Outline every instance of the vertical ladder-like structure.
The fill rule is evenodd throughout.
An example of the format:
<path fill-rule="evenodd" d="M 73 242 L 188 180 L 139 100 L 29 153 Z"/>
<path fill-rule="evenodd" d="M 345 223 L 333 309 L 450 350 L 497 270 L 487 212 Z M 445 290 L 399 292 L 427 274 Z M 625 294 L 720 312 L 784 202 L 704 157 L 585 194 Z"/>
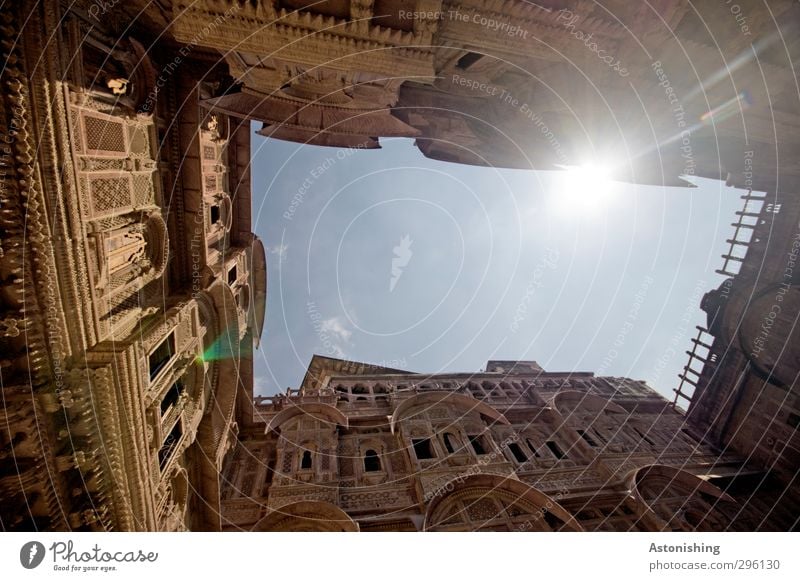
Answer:
<path fill-rule="evenodd" d="M 691 350 L 686 351 L 689 359 L 682 372 L 678 376 L 681 380 L 677 389 L 673 390 L 676 394 L 672 406 L 677 408 L 679 399 L 686 400 L 687 406 L 692 400 L 693 395 L 702 374 L 708 365 L 711 370 L 716 365 L 718 357 L 714 350 L 714 337 L 708 330 L 701 326 L 696 327 L 698 332 L 695 338 L 691 340 L 693 345 Z M 699 371 L 692 366 L 694 361 L 699 361 L 701 366 Z M 684 390 L 685 385 L 690 391 Z M 699 347 L 702 351 L 697 351 Z"/>
<path fill-rule="evenodd" d="M 753 195 L 752 190 L 748 190 L 748 193 L 740 197 L 745 201 L 742 211 L 736 211 L 737 221 L 731 224 L 735 229 L 733 237 L 725 241 L 729 244 L 728 252 L 722 255 L 724 261 L 722 269 L 716 270 L 717 274 L 729 277 L 733 277 L 738 274 L 752 240 L 754 230 L 758 226 L 764 204 L 767 196 Z M 752 204 L 761 202 L 758 211 L 753 211 Z M 742 248 L 741 256 L 736 254 L 736 247 Z M 749 232 L 749 236 L 743 239 L 742 231 Z M 733 263 L 739 264 L 735 270 L 732 270 Z M 751 219 L 753 221 L 745 221 Z"/>
<path fill-rule="evenodd" d="M 722 268 L 714 271 L 718 274 L 732 278 L 738 276 L 754 237 L 755 230 L 762 222 L 766 201 L 766 195 L 754 195 L 752 189 L 740 197 L 744 202 L 742 209 L 736 212 L 737 220 L 730 225 L 734 227 L 734 235 L 725 241 L 729 246 L 728 250 L 722 257 L 724 261 Z M 698 333 L 692 340 L 692 348 L 685 353 L 690 357 L 679 376 L 681 382 L 676 390 L 672 406 L 677 409 L 679 400 L 685 401 L 686 407 L 690 404 L 701 377 L 708 365 L 711 371 L 717 364 L 718 356 L 714 349 L 715 336 L 705 327 L 697 326 Z M 700 370 L 692 366 L 695 361 L 700 361 Z"/>

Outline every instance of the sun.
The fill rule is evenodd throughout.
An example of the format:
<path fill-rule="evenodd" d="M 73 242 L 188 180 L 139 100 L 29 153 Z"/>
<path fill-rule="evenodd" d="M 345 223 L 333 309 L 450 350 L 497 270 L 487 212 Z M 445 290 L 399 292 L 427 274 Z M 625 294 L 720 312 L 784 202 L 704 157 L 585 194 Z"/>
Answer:
<path fill-rule="evenodd" d="M 612 189 L 612 183 L 611 172 L 608 166 L 594 163 L 589 163 L 578 166 L 564 166 L 564 170 L 558 173 L 552 194 L 557 208 L 562 212 L 575 213 L 583 213 L 587 211 L 598 210 L 604 206 L 608 199 Z"/>

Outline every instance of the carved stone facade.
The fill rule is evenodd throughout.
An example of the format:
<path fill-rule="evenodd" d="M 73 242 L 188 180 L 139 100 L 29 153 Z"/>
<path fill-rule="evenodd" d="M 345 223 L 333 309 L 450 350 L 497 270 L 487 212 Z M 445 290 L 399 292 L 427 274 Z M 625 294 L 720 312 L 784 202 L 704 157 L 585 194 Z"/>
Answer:
<path fill-rule="evenodd" d="M 249 125 L 199 107 L 208 83 L 197 81 L 188 62 L 163 84 L 155 61 L 169 54 L 156 47 L 145 50 L 132 31 L 117 37 L 111 20 L 101 25 L 82 5 L 63 11 L 58 2 L 25 3 L 4 12 L 0 35 L 7 67 L 3 70 L 0 127 L 3 138 L 0 208 L 0 275 L 2 279 L 0 345 L 3 406 L 0 410 L 0 514 L 3 530 L 150 530 L 219 529 L 219 475 L 225 454 L 235 443 L 238 425 L 253 414 L 239 413 L 252 396 L 252 347 L 262 329 L 266 284 L 264 245 L 250 232 Z"/>
<path fill-rule="evenodd" d="M 728 277 L 718 288 L 706 294 L 700 306 L 707 314 L 707 324 L 698 328 L 676 395 L 676 403 L 687 408 L 687 418 L 696 428 L 721 445 L 770 469 L 771 477 L 795 495 L 798 487 L 797 474 L 800 461 L 800 392 L 797 386 L 800 367 L 800 335 L 798 321 L 800 310 L 800 208 L 797 196 L 752 196 L 744 196 L 743 206 L 731 228 L 730 249 L 722 258 L 722 267 L 718 272 Z"/>
<path fill-rule="evenodd" d="M 0 79 L 0 354 L 0 516 L 3 530 L 661 530 L 788 530 L 797 526 L 798 404 L 797 272 L 800 169 L 800 105 L 791 64 L 800 58 L 798 3 L 776 0 L 767 12 L 756 0 L 739 0 L 747 30 L 724 3 L 587 1 L 457 0 L 228 0 L 99 2 L 19 2 L 0 15 L 0 46 L 5 64 Z M 315 357 L 300 390 L 252 405 L 252 352 L 264 323 L 266 264 L 264 246 L 251 232 L 250 120 L 263 121 L 262 135 L 320 145 L 378 148 L 380 136 L 414 137 L 426 157 L 463 163 L 541 169 L 581 164 L 609 151 L 627 163 L 613 177 L 639 183 L 683 185 L 682 175 L 710 176 L 767 196 L 748 197 L 722 271 L 732 278 L 703 301 L 710 321 L 698 337 L 679 393 L 691 400 L 686 416 L 637 381 L 545 372 L 531 363 L 491 362 L 485 373 L 426 376 Z"/>
<path fill-rule="evenodd" d="M 256 423 L 243 433 L 224 470 L 223 530 L 455 531 L 466 530 L 546 531 L 555 530 L 784 530 L 791 528 L 798 499 L 780 495 L 784 491 L 751 484 L 754 477 L 767 475 L 766 467 L 721 450 L 686 422 L 686 417 L 641 381 L 589 374 L 544 372 L 535 362 L 490 361 L 484 373 L 423 375 L 315 356 L 300 388 L 275 397 L 256 399 Z M 766 502 L 776 503 L 773 512 L 762 508 Z M 750 495 L 755 492 L 760 500 L 754 504 Z"/>
<path fill-rule="evenodd" d="M 612 163 L 615 177 L 626 182 L 687 186 L 681 176 L 704 176 L 763 191 L 796 191 L 800 177 L 800 103 L 792 67 L 800 56 L 800 6 L 789 0 L 774 0 L 766 10 L 759 0 L 695 3 L 673 0 L 637 5 L 620 0 L 566 2 L 553 0 L 534 3 L 521 0 L 329 0 L 314 3 L 297 0 L 178 0 L 171 2 L 130 2 L 128 15 L 145 14 L 180 42 L 209 49 L 225 62 L 235 82 L 223 85 L 209 102 L 221 111 L 263 122 L 262 134 L 307 144 L 378 148 L 379 137 L 414 136 L 421 151 L 430 158 L 478 165 L 538 169 L 597 162 Z"/>
<path fill-rule="evenodd" d="M 731 278 L 703 301 L 710 320 L 696 340 L 677 396 L 691 399 L 687 420 L 714 442 L 770 468 L 769 477 L 756 487 L 761 491 L 791 487 L 790 496 L 797 493 L 797 466 L 800 461 L 797 332 L 797 267 L 800 173 L 800 104 L 793 64 L 800 59 L 800 5 L 789 0 L 725 2 L 694 3 L 672 0 L 637 5 L 619 0 L 532 3 L 521 0 L 334 0 L 318 3 L 284 0 L 231 1 L 201 0 L 196 2 L 134 3 L 130 7 L 169 29 L 177 41 L 205 47 L 226 62 L 232 81 L 219 87 L 206 103 L 224 113 L 263 122 L 262 135 L 316 145 L 378 148 L 380 137 L 413 136 L 424 155 L 435 159 L 478 165 L 541 169 L 587 164 L 609 165 L 615 180 L 683 187 L 692 175 L 717 179 L 744 190 L 746 202 L 720 271 Z"/>

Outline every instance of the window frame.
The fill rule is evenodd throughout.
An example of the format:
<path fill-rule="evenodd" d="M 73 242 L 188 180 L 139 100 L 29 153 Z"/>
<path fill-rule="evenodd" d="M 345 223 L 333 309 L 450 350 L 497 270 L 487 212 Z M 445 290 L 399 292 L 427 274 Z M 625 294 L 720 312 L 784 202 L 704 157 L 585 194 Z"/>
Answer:
<path fill-rule="evenodd" d="M 299 456 L 298 465 L 298 472 L 311 472 L 314 470 L 314 466 L 313 451 L 309 448 L 301 448 Z M 309 465 L 307 467 L 303 465 L 306 458 L 307 457 L 309 461 Z"/>
<path fill-rule="evenodd" d="M 384 472 L 383 463 L 381 457 L 381 453 L 373 448 L 367 448 L 362 457 L 363 461 L 362 466 L 364 474 L 371 474 Z M 377 468 L 372 469 L 368 468 L 368 460 L 372 460 L 371 459 L 377 462 Z"/>
<path fill-rule="evenodd" d="M 149 351 L 147 356 L 148 362 L 148 369 L 149 381 L 151 384 L 157 381 L 160 376 L 164 373 L 164 370 L 168 368 L 170 363 L 176 355 L 176 345 L 174 329 L 171 329 L 168 334 Z M 168 357 L 159 363 L 154 372 L 151 359 L 153 356 L 164 344 L 168 345 L 170 351 Z"/>
<path fill-rule="evenodd" d="M 426 437 L 422 438 L 411 438 L 411 446 L 414 452 L 416 459 L 420 461 L 435 459 L 437 458 L 436 450 L 433 444 L 433 441 L 431 437 Z M 424 458 L 420 457 L 419 450 L 418 446 L 422 445 L 423 443 L 427 443 L 427 447 L 429 456 Z"/>
<path fill-rule="evenodd" d="M 521 446 L 518 442 L 509 442 L 507 447 L 511 454 L 514 460 L 519 464 L 525 464 L 529 459 L 524 453 Z M 515 448 L 518 452 L 518 454 L 514 452 Z"/>
<path fill-rule="evenodd" d="M 172 382 L 167 390 L 162 396 L 160 402 L 160 416 L 162 419 L 166 417 L 172 408 L 179 402 L 181 397 L 186 391 L 186 385 L 182 377 L 178 377 L 175 381 Z M 165 407 L 168 397 L 172 401 Z M 178 393 L 174 398 L 170 398 L 172 393 Z"/>
<path fill-rule="evenodd" d="M 560 460 L 568 459 L 568 455 L 562 448 L 557 441 L 553 440 L 546 440 L 545 445 L 551 454 L 555 459 Z"/>
<path fill-rule="evenodd" d="M 471 446 L 473 453 L 477 456 L 482 456 L 487 455 L 491 453 L 491 446 L 487 446 L 487 441 L 484 434 L 477 434 L 473 435 L 467 434 L 467 438 Z M 476 447 L 476 442 L 482 451 L 480 453 Z"/>

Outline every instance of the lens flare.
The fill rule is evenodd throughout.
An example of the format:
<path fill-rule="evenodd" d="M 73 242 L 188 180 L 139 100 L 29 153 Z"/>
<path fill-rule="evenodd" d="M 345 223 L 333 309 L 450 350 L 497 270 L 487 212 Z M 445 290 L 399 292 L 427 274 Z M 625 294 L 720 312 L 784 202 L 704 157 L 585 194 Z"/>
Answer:
<path fill-rule="evenodd" d="M 582 214 L 588 211 L 598 210 L 607 201 L 612 190 L 612 179 L 609 167 L 598 163 L 589 163 L 578 166 L 565 166 L 564 170 L 558 174 L 556 184 L 552 194 L 556 208 L 560 214 Z"/>
<path fill-rule="evenodd" d="M 230 327 L 220 334 L 202 354 L 195 359 L 199 362 L 211 362 L 226 359 L 237 358 L 244 355 L 247 347 L 240 344 L 238 332 L 238 327 Z"/>
<path fill-rule="evenodd" d="M 735 97 L 711 110 L 703 114 L 700 119 L 701 123 L 706 124 L 713 122 L 719 122 L 748 108 L 754 103 L 748 90 L 744 90 Z"/>

